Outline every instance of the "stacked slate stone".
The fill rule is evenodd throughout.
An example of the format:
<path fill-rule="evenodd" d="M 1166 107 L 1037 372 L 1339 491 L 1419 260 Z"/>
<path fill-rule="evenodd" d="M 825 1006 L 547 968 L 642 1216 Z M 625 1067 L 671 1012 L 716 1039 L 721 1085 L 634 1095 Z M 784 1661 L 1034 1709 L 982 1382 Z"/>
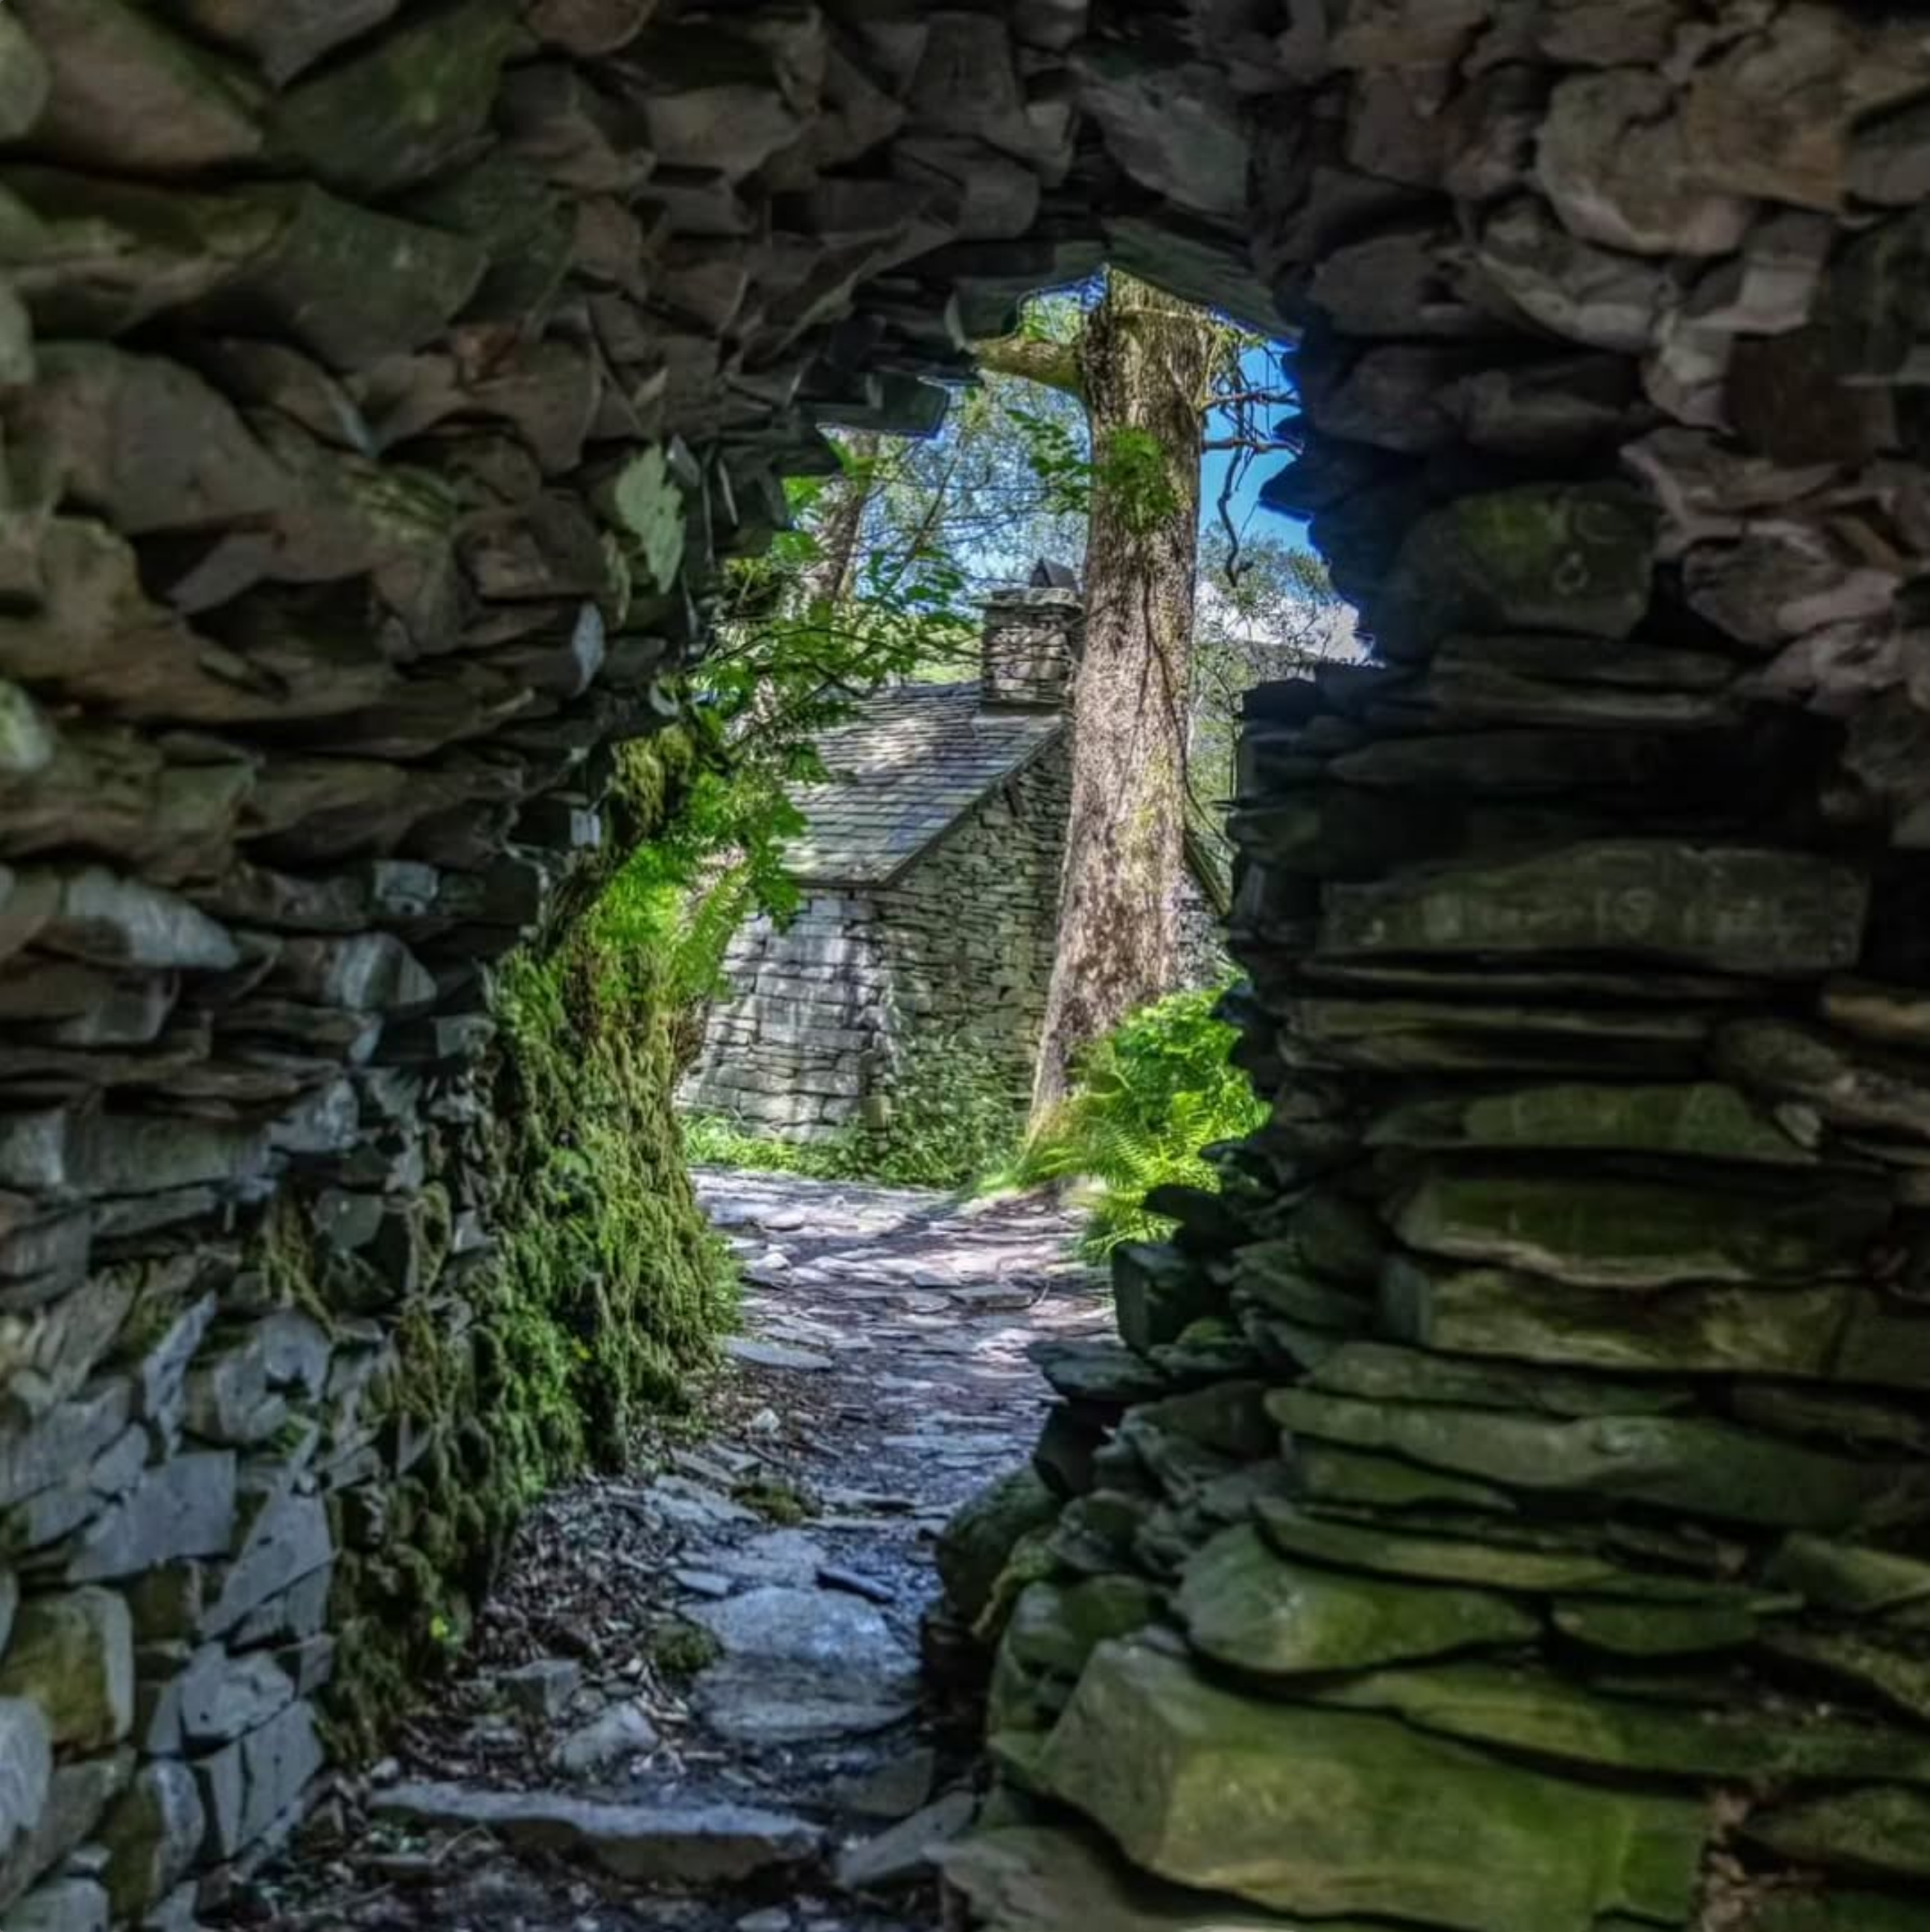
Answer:
<path fill-rule="evenodd" d="M 317 1710 L 342 1636 L 378 1616 L 412 1629 L 447 1549 L 415 1500 L 478 1481 L 488 1430 L 400 1387 L 398 1335 L 463 1338 L 493 1232 L 487 964 L 530 932 L 605 838 L 612 743 L 674 717 L 673 671 L 702 631 L 719 560 L 758 549 L 786 515 L 780 477 L 836 465 L 812 418 L 895 430 L 930 426 L 963 362 L 948 293 L 964 290 L 980 326 L 1004 324 L 1018 284 L 974 285 L 962 261 L 934 286 L 904 265 L 1022 236 L 1073 160 L 1058 6 L 1030 47 L 998 17 L 848 5 L 682 8 L 647 1 L 26 0 L 0 11 L 0 1922 L 8 1930 L 179 1926 L 297 1820 L 325 1758 Z"/>
<path fill-rule="evenodd" d="M 1930 44 L 1919 17 L 1814 7 L 1331 7 L 1300 45 L 1319 81 L 1271 178 L 1268 236 L 1303 337 L 1304 450 L 1268 495 L 1312 523 L 1373 653 L 1251 694 L 1232 831 L 1241 855 L 1232 943 L 1251 982 L 1228 1003 L 1271 1122 L 1223 1159 L 1223 1193 L 1172 1199 L 1175 1240 L 1118 1257 L 1118 1350 L 1044 1352 L 1060 1399 L 1036 1460 L 1051 1505 L 1009 1492 L 963 1538 L 1052 1517 L 964 1607 L 1003 1634 L 990 1697 L 1004 1819 L 949 1866 L 980 1924 L 1021 1932 L 1093 1920 L 1136 1929 L 1418 1926 L 1451 1932 L 1920 1932 L 1930 1912 L 1930 1015 L 1923 636 L 1908 588 L 1930 566 L 1919 474 Z"/>

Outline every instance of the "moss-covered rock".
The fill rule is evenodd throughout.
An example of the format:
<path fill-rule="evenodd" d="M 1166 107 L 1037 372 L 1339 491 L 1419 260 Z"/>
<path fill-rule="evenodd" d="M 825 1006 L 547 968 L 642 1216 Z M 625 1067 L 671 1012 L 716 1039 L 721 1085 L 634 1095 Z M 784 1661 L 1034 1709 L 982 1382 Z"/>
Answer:
<path fill-rule="evenodd" d="M 969 1502 L 952 1519 L 939 1539 L 936 1555 L 937 1568 L 950 1602 L 966 1623 L 976 1624 L 991 1604 L 1000 1578 L 1024 1538 L 1053 1524 L 1060 1508 L 1058 1500 L 1029 1466 L 1014 1472 Z"/>
<path fill-rule="evenodd" d="M 1277 1910 L 1324 1918 L 1356 1912 L 1470 1932 L 1593 1932 L 1597 1916 L 1619 1910 L 1667 1925 L 1686 1923 L 1701 1853 L 1702 1813 L 1694 1803 L 1579 1784 L 1416 1732 L 1382 1717 L 1248 1701 L 1210 1686 L 1184 1663 L 1142 1648 L 1114 1643 L 1097 1651 L 1038 1762 L 1047 1790 L 1101 1825 L 1136 1865 L 1178 1883 L 1231 1893 Z"/>
<path fill-rule="evenodd" d="M 341 1551 L 333 1609 L 342 1647 L 329 1698 L 332 1717 L 351 1748 L 366 1750 L 465 1634 L 476 1603 L 521 1512 L 549 1486 L 587 1467 L 620 1465 L 649 1411 L 681 1405 L 734 1316 L 734 1273 L 690 1190 L 671 1102 L 674 1076 L 668 1004 L 658 998 L 649 951 L 632 943 L 621 902 L 625 882 L 605 870 L 572 883 L 558 922 L 501 968 L 494 993 L 500 1044 L 493 1070 L 488 1169 L 494 1250 L 453 1279 L 451 1200 L 438 1181 L 417 1192 L 406 1234 L 416 1292 L 394 1322 L 388 1354 L 365 1396 L 362 1418 L 406 1448 L 406 1472 L 382 1495 L 380 1532 Z M 689 766 L 690 748 L 674 733 L 626 750 L 614 809 L 624 833 L 611 845 L 623 853 L 666 823 Z M 314 1247 L 284 1219 L 274 1224 L 271 1264 L 290 1298 L 326 1305 L 329 1292 Z"/>
<path fill-rule="evenodd" d="M 1541 1620 L 1517 1603 L 1490 1592 L 1350 1574 L 1282 1558 L 1253 1528 L 1239 1526 L 1214 1539 L 1186 1565 L 1178 1598 L 1178 1610 L 1195 1648 L 1221 1664 L 1262 1676 L 1289 1676 L 1363 1667 L 1481 1646 L 1527 1641 L 1539 1634 Z"/>

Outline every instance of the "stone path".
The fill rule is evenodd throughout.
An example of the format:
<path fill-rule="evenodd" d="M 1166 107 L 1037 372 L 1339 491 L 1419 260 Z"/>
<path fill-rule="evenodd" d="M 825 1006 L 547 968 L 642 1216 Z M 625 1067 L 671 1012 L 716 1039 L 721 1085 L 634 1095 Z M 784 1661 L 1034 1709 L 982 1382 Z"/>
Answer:
<path fill-rule="evenodd" d="M 1070 1219 L 1035 1201 L 956 1208 L 937 1195 L 713 1172 L 698 1177 L 710 1215 L 743 1258 L 746 1328 L 707 1406 L 701 1431 L 664 1442 L 626 1478 L 578 1484 L 533 1513 L 458 1671 L 386 1762 L 323 1807 L 293 1858 L 234 1901 L 233 1922 L 282 1928 L 432 1928 L 443 1932 L 927 1932 L 938 1912 L 922 1849 L 959 1828 L 970 1810 L 971 1729 L 919 1670 L 921 1618 L 936 1590 L 931 1549 L 953 1509 L 1028 1454 L 1047 1395 L 1026 1352 L 1037 1340 L 1100 1334 L 1110 1322 L 1096 1279 L 1067 1255 Z"/>

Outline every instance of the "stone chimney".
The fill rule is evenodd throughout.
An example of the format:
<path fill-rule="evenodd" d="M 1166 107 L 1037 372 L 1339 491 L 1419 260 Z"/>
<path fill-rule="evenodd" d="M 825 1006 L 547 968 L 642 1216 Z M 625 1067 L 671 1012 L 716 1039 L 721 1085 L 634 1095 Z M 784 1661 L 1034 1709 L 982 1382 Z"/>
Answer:
<path fill-rule="evenodd" d="M 1028 587 L 995 592 L 985 602 L 982 637 L 981 701 L 986 708 L 1057 710 L 1065 707 L 1083 644 L 1084 609 L 1076 574 L 1070 567 L 1042 560 L 1034 568 Z"/>

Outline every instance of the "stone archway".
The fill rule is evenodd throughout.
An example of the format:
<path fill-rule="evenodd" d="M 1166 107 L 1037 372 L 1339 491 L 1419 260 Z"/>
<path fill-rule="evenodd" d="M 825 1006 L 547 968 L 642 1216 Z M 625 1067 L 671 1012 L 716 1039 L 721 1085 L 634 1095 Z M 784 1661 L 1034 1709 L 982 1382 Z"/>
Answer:
<path fill-rule="evenodd" d="M 1917 401 L 1930 44 L 1919 23 L 1880 8 L 1737 0 L 1199 0 L 939 10 L 864 0 L 821 5 L 21 0 L 0 20 L 1 1221 L 11 1642 L 0 1664 L 0 1894 L 10 1903 L 106 1829 L 116 1921 L 187 1908 L 192 1877 L 287 1821 L 321 1755 L 311 1707 L 332 1568 L 410 1470 L 460 1459 L 456 1410 L 359 1420 L 358 1391 L 460 1299 L 461 1258 L 486 1245 L 492 1201 L 476 1054 L 487 1028 L 478 969 L 585 868 L 611 766 L 602 748 L 660 722 L 661 680 L 698 646 L 715 560 L 756 548 L 782 514 L 780 477 L 823 460 L 816 423 L 915 428 L 1020 293 L 1112 254 L 1138 273 L 1300 334 L 1304 452 L 1271 489 L 1308 517 L 1385 663 L 1269 694 L 1254 706 L 1238 830 L 1247 854 L 1235 932 L 1255 976 L 1248 1054 L 1276 1119 L 1235 1216 L 1205 1205 L 1120 1284 L 1125 1339 L 1175 1379 L 1118 1430 L 1102 1485 L 1069 1510 L 1058 1550 L 1094 1573 L 1179 1580 L 1178 1623 L 1209 1670 L 1277 1639 L 1241 1619 L 1279 1565 L 1307 1568 L 1338 1607 L 1260 1672 L 1284 1711 L 1209 1688 L 1169 1640 L 1107 1653 L 1042 1750 L 1010 1726 L 1001 1761 L 1094 1819 L 1142 1867 L 1282 1909 L 1382 1914 L 1471 1932 L 1599 1932 L 1618 1920 L 1889 1932 L 1922 1830 L 1923 780 L 1914 590 L 1927 544 Z M 1283 1861 L 1226 1815 L 1235 1763 L 1253 1817 L 1358 1775 L 1371 1806 Z M 190 1750 L 165 1717 L 190 1668 L 287 1686 L 261 1721 Z M 274 1258 L 332 1242 L 365 1294 L 346 1321 L 293 1300 Z M 1391 1823 L 1414 1780 L 1493 1837 L 1417 1845 Z M 1244 1755 L 1186 1742 L 1207 1700 Z M 1071 1388 L 1082 1419 L 1110 1418 L 1106 1387 Z"/>

